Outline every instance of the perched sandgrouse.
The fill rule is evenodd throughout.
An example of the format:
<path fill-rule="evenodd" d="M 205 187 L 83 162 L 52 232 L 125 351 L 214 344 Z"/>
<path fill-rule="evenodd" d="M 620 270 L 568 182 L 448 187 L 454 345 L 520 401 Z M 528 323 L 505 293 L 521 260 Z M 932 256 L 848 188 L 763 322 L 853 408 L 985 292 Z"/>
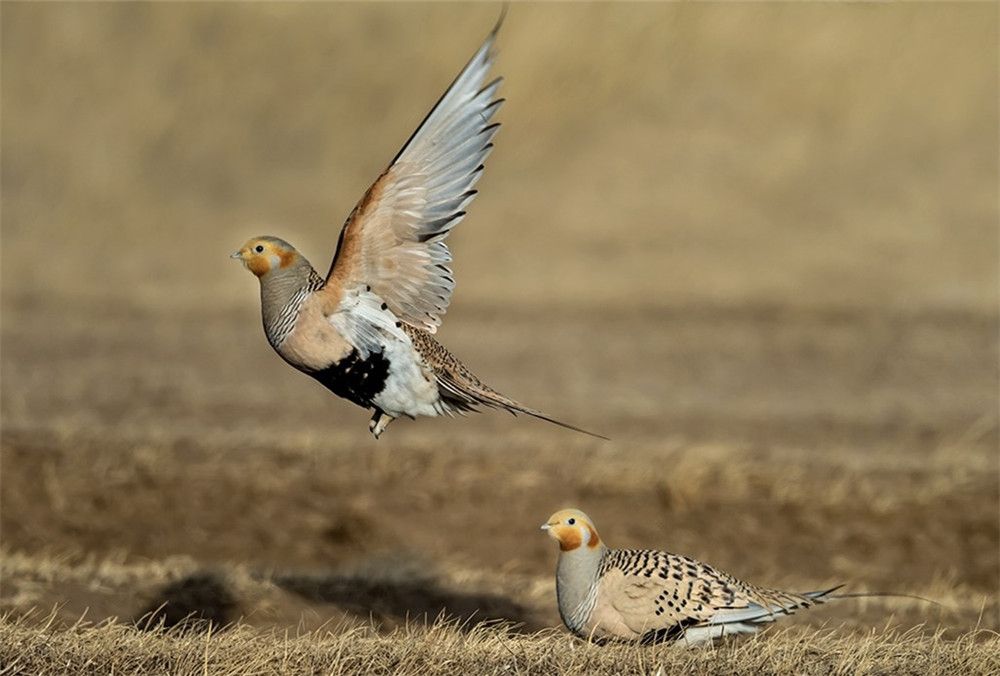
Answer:
<path fill-rule="evenodd" d="M 707 641 L 733 633 L 754 633 L 763 624 L 821 602 L 839 588 L 803 593 L 793 593 L 758 587 L 741 581 L 694 559 L 661 551 L 613 549 L 606 547 L 589 518 L 580 510 L 568 509 L 554 513 L 542 527 L 561 545 L 557 569 L 557 596 L 559 612 L 566 626 L 575 634 L 586 639 L 631 641 L 645 643 L 684 641 L 691 644 Z"/>
<path fill-rule="evenodd" d="M 259 279 L 264 330 L 269 343 L 286 362 L 316 379 L 334 393 L 374 412 L 368 427 L 376 438 L 397 417 L 453 415 L 487 407 L 527 414 L 570 429 L 592 434 L 507 398 L 482 382 L 433 338 L 447 308 L 454 285 L 446 237 L 465 215 L 499 125 L 491 120 L 504 99 L 495 98 L 501 79 L 485 83 L 500 22 L 384 171 L 357 204 L 343 226 L 331 268 L 324 278 L 290 244 L 274 236 L 253 237 L 232 255 Z"/>

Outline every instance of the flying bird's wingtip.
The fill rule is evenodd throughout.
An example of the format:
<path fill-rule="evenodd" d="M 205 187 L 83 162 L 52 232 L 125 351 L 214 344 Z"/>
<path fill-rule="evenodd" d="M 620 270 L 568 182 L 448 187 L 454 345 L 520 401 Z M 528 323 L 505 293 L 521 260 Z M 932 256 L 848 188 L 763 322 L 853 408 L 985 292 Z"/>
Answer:
<path fill-rule="evenodd" d="M 501 12 L 494 26 L 489 35 L 490 39 L 495 38 L 503 24 L 509 9 L 509 2 L 504 2 L 501 7 Z"/>
<path fill-rule="evenodd" d="M 504 22 L 508 11 L 509 3 L 504 1 L 500 14 L 496 22 L 486 38 L 481 49 L 481 53 L 487 61 L 491 61 L 495 58 L 497 50 L 495 45 L 497 36 Z"/>

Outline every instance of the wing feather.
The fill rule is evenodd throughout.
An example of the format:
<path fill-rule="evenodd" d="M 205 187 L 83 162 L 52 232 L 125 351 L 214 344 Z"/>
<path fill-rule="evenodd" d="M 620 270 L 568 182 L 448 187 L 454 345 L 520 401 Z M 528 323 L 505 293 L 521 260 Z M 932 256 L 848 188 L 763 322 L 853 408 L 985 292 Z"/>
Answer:
<path fill-rule="evenodd" d="M 760 625 L 819 603 L 837 588 L 801 594 L 759 587 L 743 582 L 694 559 L 652 550 L 615 550 L 610 563 L 621 572 L 620 576 L 606 576 L 606 580 L 614 588 L 610 590 L 611 603 L 624 625 L 645 641 L 672 640 L 683 636 L 691 643 L 729 633 L 755 631 Z"/>
<path fill-rule="evenodd" d="M 478 180 L 500 124 L 490 122 L 503 100 L 495 97 L 502 80 L 498 78 L 483 85 L 493 60 L 493 45 L 503 17 L 384 172 L 369 189 L 345 222 L 326 284 L 334 294 L 346 289 L 370 286 L 400 320 L 431 333 L 435 332 L 450 302 L 455 282 L 450 268 L 451 254 L 444 240 L 465 215 L 477 192 L 472 188 Z"/>

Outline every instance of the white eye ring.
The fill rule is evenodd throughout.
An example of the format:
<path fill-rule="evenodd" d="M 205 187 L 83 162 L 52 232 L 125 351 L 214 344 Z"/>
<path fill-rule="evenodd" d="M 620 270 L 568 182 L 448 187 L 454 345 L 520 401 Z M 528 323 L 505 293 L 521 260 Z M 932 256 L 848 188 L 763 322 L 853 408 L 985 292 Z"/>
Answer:
<path fill-rule="evenodd" d="M 263 253 L 264 249 L 264 247 L 263 246 L 258 244 L 254 249 L 256 253 Z"/>
<path fill-rule="evenodd" d="M 576 521 L 575 518 L 571 518 L 566 522 L 570 525 L 575 525 Z"/>

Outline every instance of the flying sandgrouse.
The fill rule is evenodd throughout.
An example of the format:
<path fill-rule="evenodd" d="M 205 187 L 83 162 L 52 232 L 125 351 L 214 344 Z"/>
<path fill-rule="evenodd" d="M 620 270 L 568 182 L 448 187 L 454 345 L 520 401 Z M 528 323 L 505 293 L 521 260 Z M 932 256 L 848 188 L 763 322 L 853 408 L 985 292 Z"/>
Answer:
<path fill-rule="evenodd" d="M 450 252 L 444 240 L 465 215 L 499 124 L 491 121 L 504 99 L 495 98 L 501 79 L 484 84 L 491 62 L 499 23 L 389 165 L 353 209 L 341 231 L 336 252 L 328 275 L 322 277 L 292 245 L 274 236 L 254 237 L 232 255 L 259 279 L 264 330 L 269 343 L 286 362 L 320 382 L 337 395 L 374 412 L 368 427 L 377 439 L 393 419 L 402 417 L 453 415 L 487 407 L 527 414 L 574 430 L 591 434 L 505 397 L 482 382 L 433 338 L 454 290 Z"/>

